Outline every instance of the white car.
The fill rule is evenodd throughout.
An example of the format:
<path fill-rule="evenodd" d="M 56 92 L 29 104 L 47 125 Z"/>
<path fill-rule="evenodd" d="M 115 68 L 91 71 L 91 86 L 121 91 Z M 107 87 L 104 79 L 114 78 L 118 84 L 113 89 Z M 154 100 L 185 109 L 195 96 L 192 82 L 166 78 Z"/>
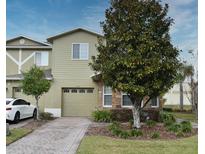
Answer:
<path fill-rule="evenodd" d="M 36 107 L 32 105 L 28 102 L 22 99 L 7 98 L 6 101 L 6 120 L 13 121 L 16 123 L 17 123 L 22 119 L 32 117 L 36 117 L 37 113 Z"/>

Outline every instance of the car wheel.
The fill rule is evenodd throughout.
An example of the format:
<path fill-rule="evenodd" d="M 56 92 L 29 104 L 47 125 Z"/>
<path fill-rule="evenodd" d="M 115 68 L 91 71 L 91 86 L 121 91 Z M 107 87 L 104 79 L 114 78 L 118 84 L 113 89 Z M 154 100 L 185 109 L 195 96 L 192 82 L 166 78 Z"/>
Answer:
<path fill-rule="evenodd" d="M 16 112 L 14 119 L 14 123 L 18 123 L 20 120 L 20 112 Z"/>
<path fill-rule="evenodd" d="M 38 110 L 34 109 L 33 116 L 34 119 L 37 119 L 37 111 Z"/>

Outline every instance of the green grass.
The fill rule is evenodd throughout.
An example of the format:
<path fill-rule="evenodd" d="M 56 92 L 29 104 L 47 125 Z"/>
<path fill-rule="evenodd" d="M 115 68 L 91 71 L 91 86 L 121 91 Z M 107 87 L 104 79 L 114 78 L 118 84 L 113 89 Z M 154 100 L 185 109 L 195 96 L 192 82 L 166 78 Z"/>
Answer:
<path fill-rule="evenodd" d="M 11 129 L 10 132 L 11 132 L 9 136 L 6 137 L 6 143 L 7 145 L 23 137 L 29 133 L 33 131 L 32 130 L 24 128 L 13 128 L 15 129 Z"/>
<path fill-rule="evenodd" d="M 175 109 L 180 109 L 180 105 L 165 105 L 162 107 Z M 192 108 L 192 106 L 190 105 L 185 105 L 183 106 L 184 110 L 191 110 Z"/>
<path fill-rule="evenodd" d="M 140 140 L 132 140 L 116 139 L 108 137 L 96 136 L 86 136 L 81 143 L 81 144 L 78 150 L 77 154 L 197 154 L 197 136 L 195 136 L 183 139 L 175 140 L 171 140 L 167 141 L 163 140 L 154 140 L 150 141 Z"/>
<path fill-rule="evenodd" d="M 175 118 L 178 118 L 188 120 L 192 122 L 197 122 L 195 113 L 187 113 L 173 112 L 169 112 L 174 115 Z"/>

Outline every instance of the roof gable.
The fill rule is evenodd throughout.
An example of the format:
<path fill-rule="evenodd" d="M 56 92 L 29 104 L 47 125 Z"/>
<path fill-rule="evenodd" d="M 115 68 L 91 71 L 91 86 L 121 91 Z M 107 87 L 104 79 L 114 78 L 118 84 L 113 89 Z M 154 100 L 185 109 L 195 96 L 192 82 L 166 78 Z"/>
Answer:
<path fill-rule="evenodd" d="M 64 36 L 72 34 L 76 32 L 83 31 L 90 34 L 95 35 L 99 37 L 104 37 L 104 36 L 98 33 L 91 31 L 88 30 L 83 28 L 77 28 L 75 29 L 61 33 L 57 35 L 53 36 L 52 36 L 48 38 L 47 39 L 48 42 L 53 43 L 53 40 L 57 39 Z"/>
<path fill-rule="evenodd" d="M 49 44 L 38 41 L 35 40 L 28 37 L 23 36 L 19 36 L 14 38 L 13 38 L 6 41 L 6 45 L 9 46 L 49 46 Z"/>

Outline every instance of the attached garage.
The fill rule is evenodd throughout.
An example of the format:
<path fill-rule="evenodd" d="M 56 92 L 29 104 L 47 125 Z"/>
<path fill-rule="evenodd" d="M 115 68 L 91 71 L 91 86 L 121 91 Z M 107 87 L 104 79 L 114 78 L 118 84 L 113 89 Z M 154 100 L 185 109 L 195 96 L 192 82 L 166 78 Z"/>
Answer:
<path fill-rule="evenodd" d="M 97 90 L 93 88 L 63 88 L 62 91 L 62 116 L 91 116 L 92 111 L 94 110 L 97 105 Z"/>

